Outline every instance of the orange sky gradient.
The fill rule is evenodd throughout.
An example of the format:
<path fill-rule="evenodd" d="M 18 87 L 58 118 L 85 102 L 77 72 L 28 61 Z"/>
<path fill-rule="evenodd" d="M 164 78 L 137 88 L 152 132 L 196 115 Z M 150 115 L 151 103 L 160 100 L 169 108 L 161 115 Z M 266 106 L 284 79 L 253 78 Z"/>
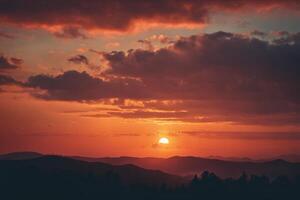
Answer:
<path fill-rule="evenodd" d="M 178 155 L 266 158 L 286 154 L 300 154 L 300 98 L 299 93 L 300 53 L 300 27 L 297 25 L 300 19 L 300 4 L 297 0 L 282 1 L 278 0 L 258 1 L 231 0 L 226 3 L 218 0 L 176 1 L 151 1 L 93 0 L 88 3 L 82 0 L 74 0 L 73 5 L 56 0 L 46 0 L 47 4 L 42 4 L 35 0 L 29 2 L 14 0 L 0 0 L 0 39 L 0 153 L 20 151 L 34 151 L 53 154 L 91 156 L 98 157 L 111 156 L 166 157 Z M 165 145 L 157 143 L 161 137 L 167 137 L 170 142 Z"/>

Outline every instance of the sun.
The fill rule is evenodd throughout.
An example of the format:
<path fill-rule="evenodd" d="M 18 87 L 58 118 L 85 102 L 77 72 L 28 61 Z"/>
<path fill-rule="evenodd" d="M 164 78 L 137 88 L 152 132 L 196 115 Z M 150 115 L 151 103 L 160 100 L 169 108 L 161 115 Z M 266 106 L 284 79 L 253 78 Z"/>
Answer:
<path fill-rule="evenodd" d="M 169 139 L 165 137 L 163 137 L 159 139 L 158 143 L 161 144 L 169 144 Z"/>

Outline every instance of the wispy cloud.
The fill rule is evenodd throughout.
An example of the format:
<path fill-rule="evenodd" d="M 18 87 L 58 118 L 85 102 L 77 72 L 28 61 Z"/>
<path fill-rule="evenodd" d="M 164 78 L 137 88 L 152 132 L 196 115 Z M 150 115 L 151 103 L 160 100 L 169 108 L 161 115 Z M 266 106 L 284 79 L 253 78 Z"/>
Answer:
<path fill-rule="evenodd" d="M 234 131 L 236 132 L 209 131 L 181 131 L 180 134 L 188 135 L 202 138 L 219 139 L 232 139 L 253 140 L 300 140 L 300 132 L 246 132 L 240 131 L 242 132 Z"/>

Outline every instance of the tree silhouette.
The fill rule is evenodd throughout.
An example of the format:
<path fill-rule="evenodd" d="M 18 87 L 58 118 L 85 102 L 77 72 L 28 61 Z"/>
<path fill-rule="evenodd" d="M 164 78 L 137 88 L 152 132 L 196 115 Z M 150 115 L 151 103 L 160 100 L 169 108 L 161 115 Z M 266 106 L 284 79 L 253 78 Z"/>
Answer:
<path fill-rule="evenodd" d="M 244 173 L 237 179 L 230 178 L 226 179 L 222 179 L 213 173 L 205 171 L 198 177 L 196 174 L 192 179 L 184 184 L 176 186 L 171 186 L 167 184 L 158 184 L 148 185 L 142 182 L 133 184 L 128 184 L 127 180 L 122 179 L 118 171 L 104 168 L 105 173 L 99 173 L 93 164 L 83 165 L 77 166 L 77 163 L 67 162 L 61 168 L 57 165 L 49 167 L 49 163 L 47 162 L 36 165 L 29 165 L 19 166 L 18 162 L 9 162 L 11 163 L 0 162 L 0 191 L 1 199 L 59 199 L 70 199 L 74 200 L 78 199 L 123 199 L 138 200 L 143 199 L 148 200 L 184 200 L 205 199 L 216 200 L 214 199 L 247 200 L 254 199 L 259 200 L 300 199 L 300 195 L 299 191 L 300 185 L 300 177 L 289 178 L 282 176 L 272 179 L 262 175 L 248 175 Z"/>

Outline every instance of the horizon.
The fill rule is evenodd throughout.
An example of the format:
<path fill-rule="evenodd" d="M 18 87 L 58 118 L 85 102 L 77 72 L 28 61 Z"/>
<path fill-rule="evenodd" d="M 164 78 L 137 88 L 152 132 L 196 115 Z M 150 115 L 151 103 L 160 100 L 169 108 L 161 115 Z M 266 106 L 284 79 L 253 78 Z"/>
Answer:
<path fill-rule="evenodd" d="M 119 155 L 114 156 L 98 155 L 93 156 L 76 154 L 70 154 L 48 153 L 44 152 L 28 151 L 15 151 L 13 152 L 5 152 L 0 154 L 0 156 L 6 155 L 23 154 L 39 154 L 42 156 L 58 156 L 71 158 L 82 157 L 95 159 L 98 158 L 128 158 L 149 159 L 164 159 L 177 158 L 175 157 L 182 158 L 195 158 L 206 159 L 215 160 L 228 161 L 249 162 L 265 162 L 277 160 L 284 160 L 288 162 L 291 162 L 287 157 L 291 157 L 290 156 L 294 157 L 298 157 L 299 155 L 299 159 L 295 159 L 297 160 L 292 162 L 299 162 L 300 164 L 300 154 L 286 154 L 276 155 L 269 157 L 254 158 L 245 156 L 241 157 L 228 156 L 212 155 L 204 156 L 206 155 L 200 156 L 202 155 L 174 155 L 166 157 L 148 156 L 143 157 L 126 155 Z"/>

